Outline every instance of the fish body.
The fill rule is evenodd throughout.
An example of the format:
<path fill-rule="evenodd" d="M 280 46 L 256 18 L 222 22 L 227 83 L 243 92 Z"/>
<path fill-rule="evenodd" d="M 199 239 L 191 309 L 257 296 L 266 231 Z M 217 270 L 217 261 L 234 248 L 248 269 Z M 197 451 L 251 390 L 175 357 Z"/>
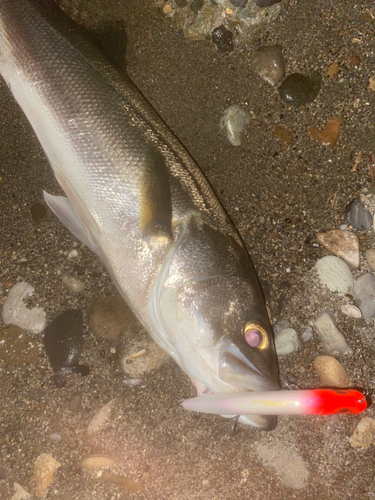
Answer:
<path fill-rule="evenodd" d="M 121 294 L 153 338 L 187 373 L 197 388 L 198 394 L 278 389 L 278 370 L 273 338 L 260 285 L 248 254 L 239 235 L 202 172 L 184 148 L 123 71 L 119 70 L 51 0 L 0 0 L 0 73 L 34 129 L 66 198 L 45 193 L 45 201 L 68 229 L 100 257 Z M 275 417 L 241 416 L 240 421 L 263 428 L 274 428 Z"/>

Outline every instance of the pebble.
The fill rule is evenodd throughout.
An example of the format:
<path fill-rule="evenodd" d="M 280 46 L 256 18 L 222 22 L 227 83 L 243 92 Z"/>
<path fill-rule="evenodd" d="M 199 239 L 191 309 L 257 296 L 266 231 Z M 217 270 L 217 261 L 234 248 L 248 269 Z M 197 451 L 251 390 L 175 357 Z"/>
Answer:
<path fill-rule="evenodd" d="M 368 249 L 366 252 L 366 258 L 369 266 L 371 270 L 375 271 L 375 249 Z"/>
<path fill-rule="evenodd" d="M 72 249 L 69 253 L 68 255 L 68 259 L 74 259 L 78 257 L 78 251 L 76 249 Z"/>
<path fill-rule="evenodd" d="M 291 353 L 297 350 L 300 346 L 300 342 L 296 331 L 292 328 L 286 328 L 277 335 L 275 339 L 275 343 L 276 351 L 277 355 L 286 355 Z"/>
<path fill-rule="evenodd" d="M 78 294 L 84 291 L 85 285 L 81 280 L 76 277 L 71 276 L 64 274 L 61 277 L 63 285 L 71 292 L 75 294 Z"/>
<path fill-rule="evenodd" d="M 117 352 L 117 357 L 118 363 L 123 372 L 130 378 L 134 379 L 139 378 L 144 374 L 165 364 L 170 358 L 152 339 L 144 329 L 137 322 L 124 329 L 119 340 Z"/>
<path fill-rule="evenodd" d="M 320 79 L 318 75 L 314 75 L 311 78 L 299 73 L 296 73 L 289 75 L 278 89 L 280 97 L 285 103 L 298 107 L 307 103 L 314 101 L 320 90 Z"/>
<path fill-rule="evenodd" d="M 351 232 L 338 229 L 334 229 L 325 233 L 318 233 L 317 236 L 318 241 L 326 248 L 335 255 L 339 257 L 353 270 L 358 269 L 360 262 L 359 241 L 357 235 Z"/>
<path fill-rule="evenodd" d="M 341 310 L 343 314 L 349 317 L 356 319 L 360 319 L 362 316 L 361 310 L 359 308 L 352 304 L 344 304 L 341 306 Z"/>
<path fill-rule="evenodd" d="M 91 437 L 103 431 L 109 426 L 110 422 L 111 415 L 118 401 L 118 398 L 113 398 L 97 412 L 91 420 L 88 426 L 87 431 L 87 436 Z"/>
<path fill-rule="evenodd" d="M 368 230 L 372 226 L 373 222 L 373 218 L 371 214 L 365 207 L 364 203 L 358 199 L 354 199 L 350 205 L 349 212 L 348 216 L 350 224 L 356 229 L 364 231 Z"/>
<path fill-rule="evenodd" d="M 54 480 L 53 477 L 56 471 L 61 465 L 60 463 L 53 458 L 51 454 L 43 453 L 37 458 L 34 467 L 34 474 L 36 485 L 35 491 L 37 497 L 41 498 L 45 498 L 47 494 L 49 488 L 52 484 Z"/>
<path fill-rule="evenodd" d="M 350 380 L 348 375 L 346 371 L 340 363 L 334 358 L 330 356 L 317 356 L 314 362 L 314 368 L 316 372 L 324 384 L 328 386 L 345 388 L 350 386 Z"/>
<path fill-rule="evenodd" d="M 352 436 L 348 439 L 352 447 L 362 448 L 364 450 L 368 450 L 375 442 L 375 419 L 368 417 L 364 417 L 359 423 Z"/>
<path fill-rule="evenodd" d="M 9 326 L 11 327 L 4 328 L 0 330 L 0 359 L 9 365 L 15 365 L 17 366 L 27 364 L 34 364 L 38 361 L 39 353 L 38 347 L 32 341 L 27 332 L 16 326 Z"/>
<path fill-rule="evenodd" d="M 28 493 L 22 486 L 15 482 L 14 481 L 13 487 L 15 491 L 14 495 L 12 496 L 11 500 L 26 500 L 31 498 L 31 494 Z"/>
<path fill-rule="evenodd" d="M 47 211 L 45 207 L 41 203 L 37 203 L 30 207 L 30 210 L 33 221 L 41 221 L 45 219 L 47 214 Z"/>
<path fill-rule="evenodd" d="M 123 328 L 127 325 L 138 321 L 129 307 L 119 295 L 113 295 L 99 298 L 93 301 L 88 312 L 88 324 L 91 331 L 96 337 L 111 340 L 116 340 L 118 339 Z"/>
<path fill-rule="evenodd" d="M 78 362 L 83 349 L 84 342 L 83 333 L 83 316 L 81 310 L 67 310 L 56 318 L 53 321 L 45 330 L 44 339 L 45 350 L 55 374 L 55 382 L 58 387 L 64 386 L 64 372 L 68 371 L 81 374 L 83 376 L 88 375 L 89 371 L 88 367 L 83 365 L 79 365 Z"/>
<path fill-rule="evenodd" d="M 308 467 L 302 456 L 299 455 L 295 450 L 286 448 L 279 444 L 258 444 L 256 447 L 257 454 L 267 468 L 274 470 L 279 477 L 283 486 L 289 488 L 296 489 L 300 489 L 304 488 L 308 479 L 309 475 Z M 284 493 L 284 498 L 292 498 L 295 496 Z"/>
<path fill-rule="evenodd" d="M 318 316 L 315 321 L 315 325 L 317 329 L 323 345 L 323 352 L 327 354 L 352 355 L 352 349 L 347 343 L 343 335 L 340 331 L 336 326 L 331 316 L 326 312 L 324 312 Z"/>
<path fill-rule="evenodd" d="M 245 127 L 250 121 L 250 115 L 239 106 L 240 105 L 233 104 L 226 109 L 223 113 L 219 123 L 221 130 L 225 127 L 227 135 L 229 142 L 234 146 L 241 146 L 241 141 L 240 136 L 242 132 Z"/>
<path fill-rule="evenodd" d="M 310 326 L 309 326 L 302 332 L 301 337 L 301 339 L 305 342 L 306 342 L 311 340 L 313 336 L 313 328 Z"/>
<path fill-rule="evenodd" d="M 111 457 L 106 455 L 96 454 L 91 454 L 84 457 L 81 461 L 81 467 L 86 470 L 91 471 L 97 471 L 105 468 L 109 468 L 115 464 L 115 459 Z"/>
<path fill-rule="evenodd" d="M 355 280 L 353 296 L 359 303 L 359 307 L 363 315 L 363 317 L 367 319 L 373 317 L 375 314 L 375 278 L 371 273 L 366 273 L 361 275 Z"/>
<path fill-rule="evenodd" d="M 338 292 L 339 295 L 352 294 L 354 285 L 352 274 L 347 264 L 339 258 L 335 256 L 325 256 L 317 261 L 315 266 L 321 283 L 329 288 L 332 292 Z"/>
<path fill-rule="evenodd" d="M 321 144 L 327 147 L 332 148 L 336 145 L 339 135 L 340 127 L 343 123 L 342 117 L 335 117 L 327 122 L 322 132 L 316 127 L 310 128 L 309 133 L 312 138 Z"/>
<path fill-rule="evenodd" d="M 285 72 L 285 64 L 282 52 L 282 47 L 279 45 L 274 45 L 270 46 L 262 46 L 257 49 L 252 59 L 253 70 L 266 81 L 272 85 L 276 85 L 283 76 Z"/>
<path fill-rule="evenodd" d="M 61 442 L 62 438 L 58 433 L 54 433 L 50 434 L 49 438 L 55 442 Z"/>
<path fill-rule="evenodd" d="M 257 7 L 262 8 L 266 8 L 271 6 L 277 3 L 279 3 L 282 1 L 280 0 L 257 0 L 256 3 Z"/>
<path fill-rule="evenodd" d="M 290 327 L 290 322 L 287 320 L 283 319 L 278 321 L 273 325 L 273 328 L 275 336 L 279 334 L 280 334 L 281 331 Z"/>
<path fill-rule="evenodd" d="M 217 47 L 219 51 L 224 52 L 228 52 L 233 51 L 233 33 L 226 29 L 224 25 L 220 25 L 219 27 L 215 28 L 212 32 L 212 41 Z"/>
<path fill-rule="evenodd" d="M 33 295 L 34 287 L 25 282 L 20 282 L 12 287 L 9 292 L 3 307 L 2 313 L 3 319 L 5 324 L 12 324 L 36 334 L 40 333 L 44 330 L 46 322 L 46 312 L 41 308 L 35 308 L 29 309 L 26 305 L 23 299 Z"/>

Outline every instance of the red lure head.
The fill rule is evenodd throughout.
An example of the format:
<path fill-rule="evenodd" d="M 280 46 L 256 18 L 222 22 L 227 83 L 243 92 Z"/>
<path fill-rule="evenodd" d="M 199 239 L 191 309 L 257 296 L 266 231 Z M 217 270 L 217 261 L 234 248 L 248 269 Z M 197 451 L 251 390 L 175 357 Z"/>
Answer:
<path fill-rule="evenodd" d="M 346 414 L 355 414 L 360 413 L 367 408 L 367 400 L 365 394 L 353 389 L 344 390 L 338 389 L 339 390 L 327 389 L 318 389 L 314 390 L 321 399 L 321 411 L 319 411 L 319 415 Z"/>

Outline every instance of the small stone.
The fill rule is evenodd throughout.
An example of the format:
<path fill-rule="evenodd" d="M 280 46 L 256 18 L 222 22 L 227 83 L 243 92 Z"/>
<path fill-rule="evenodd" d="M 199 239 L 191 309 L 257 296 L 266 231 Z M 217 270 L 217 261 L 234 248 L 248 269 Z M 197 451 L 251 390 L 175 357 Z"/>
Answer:
<path fill-rule="evenodd" d="M 71 292 L 75 294 L 79 294 L 80 293 L 84 290 L 85 286 L 85 284 L 79 279 L 75 277 L 66 275 L 65 274 L 61 277 L 63 285 Z"/>
<path fill-rule="evenodd" d="M 212 41 L 217 47 L 219 51 L 224 52 L 228 52 L 233 51 L 233 33 L 226 29 L 224 25 L 220 25 L 219 27 L 215 28 L 212 32 Z"/>
<path fill-rule="evenodd" d="M 78 257 L 78 251 L 75 249 L 74 249 L 70 251 L 68 255 L 68 259 L 74 259 Z"/>
<path fill-rule="evenodd" d="M 291 141 L 291 137 L 288 131 L 282 127 L 278 125 L 275 125 L 274 130 L 274 135 L 282 141 L 283 145 L 283 150 L 286 151 L 289 149 L 290 141 Z"/>
<path fill-rule="evenodd" d="M 145 373 L 158 368 L 167 362 L 170 358 L 152 339 L 139 323 L 128 326 L 123 330 L 118 344 L 117 357 L 118 363 L 123 372 L 129 377 L 134 379 L 139 378 Z"/>
<path fill-rule="evenodd" d="M 257 0 L 256 3 L 256 5 L 260 8 L 266 8 L 271 6 L 277 3 L 279 3 L 282 1 L 280 0 Z"/>
<path fill-rule="evenodd" d="M 292 328 L 288 328 L 283 330 L 277 335 L 275 339 L 275 343 L 276 351 L 277 355 L 286 355 L 291 353 L 297 350 L 300 346 L 300 342 L 296 331 Z"/>
<path fill-rule="evenodd" d="M 334 358 L 330 356 L 317 356 L 314 362 L 314 368 L 320 378 L 325 385 L 335 387 L 339 387 L 346 388 L 350 386 L 350 380 L 348 375 L 346 371 L 338 361 Z"/>
<path fill-rule="evenodd" d="M 27 333 L 17 326 L 12 326 L 0 330 L 0 357 L 7 365 L 15 365 L 34 364 L 38 362 L 39 352 L 37 345 L 34 344 Z"/>
<path fill-rule="evenodd" d="M 310 341 L 312 339 L 313 335 L 313 328 L 310 326 L 309 326 L 302 332 L 301 337 L 304 342 Z"/>
<path fill-rule="evenodd" d="M 202 8 L 204 4 L 204 0 L 193 0 L 190 5 L 190 8 L 195 15 L 197 16 L 199 12 Z"/>
<path fill-rule="evenodd" d="M 168 3 L 166 3 L 163 8 L 163 13 L 167 15 L 172 13 L 173 11 L 173 10 L 172 6 Z"/>
<path fill-rule="evenodd" d="M 62 438 L 58 433 L 54 433 L 50 434 L 49 438 L 55 442 L 61 442 Z"/>
<path fill-rule="evenodd" d="M 315 266 L 321 283 L 329 288 L 331 291 L 340 293 L 338 295 L 352 294 L 353 290 L 353 276 L 347 264 L 337 257 L 333 256 L 325 256 L 317 261 Z"/>
<path fill-rule="evenodd" d="M 32 296 L 35 288 L 26 282 L 20 282 L 12 287 L 4 304 L 2 313 L 3 319 L 5 324 L 12 324 L 36 334 L 42 332 L 45 327 L 46 321 L 46 312 L 41 308 L 35 308 L 29 309 L 26 305 L 23 299 L 28 296 Z"/>
<path fill-rule="evenodd" d="M 276 85 L 283 76 L 285 72 L 285 64 L 282 52 L 282 47 L 279 45 L 274 45 L 270 46 L 262 46 L 257 49 L 252 59 L 253 70 L 266 81 L 272 85 Z"/>
<path fill-rule="evenodd" d="M 31 498 L 31 494 L 30 494 L 20 485 L 18 483 L 14 482 L 13 487 L 15 491 L 15 494 L 12 496 L 11 500 L 26 500 Z"/>
<path fill-rule="evenodd" d="M 368 417 L 364 417 L 359 423 L 352 436 L 348 439 L 352 447 L 362 448 L 364 450 L 368 450 L 375 442 L 375 419 Z"/>
<path fill-rule="evenodd" d="M 360 261 L 359 242 L 357 235 L 351 232 L 334 229 L 325 233 L 318 233 L 317 236 L 318 241 L 326 248 L 335 255 L 341 258 L 353 270 L 359 268 Z"/>
<path fill-rule="evenodd" d="M 187 0 L 175 0 L 175 2 L 177 6 L 177 7 L 182 8 L 186 7 L 188 4 Z"/>
<path fill-rule="evenodd" d="M 279 88 L 279 94 L 281 99 L 286 103 L 298 107 L 307 103 L 314 101 L 319 93 L 320 89 L 320 76 L 318 79 L 318 75 L 314 75 L 311 78 L 299 73 L 295 73 L 288 76 Z"/>
<path fill-rule="evenodd" d="M 366 258 L 369 266 L 371 270 L 375 271 L 375 249 L 368 249 L 366 252 Z"/>
<path fill-rule="evenodd" d="M 359 56 L 355 55 L 356 56 L 351 56 L 348 60 L 349 64 L 355 69 L 358 69 L 361 63 L 361 58 Z"/>
<path fill-rule="evenodd" d="M 82 394 L 80 393 L 74 393 L 71 398 L 67 405 L 68 410 L 75 413 L 79 411 L 82 405 Z"/>
<path fill-rule="evenodd" d="M 128 306 L 120 296 L 113 296 L 102 297 L 93 301 L 88 312 L 88 323 L 91 331 L 96 337 L 111 340 L 116 340 L 118 339 L 123 328 L 129 324 L 138 321 Z"/>
<path fill-rule="evenodd" d="M 349 213 L 348 216 L 350 224 L 356 229 L 363 231 L 368 230 L 372 226 L 373 222 L 373 218 L 369 211 L 365 207 L 361 200 L 355 199 L 350 205 Z"/>
<path fill-rule="evenodd" d="M 236 7 L 244 7 L 246 4 L 248 0 L 230 0 L 230 3 Z"/>
<path fill-rule="evenodd" d="M 223 113 L 219 124 L 221 129 L 225 128 L 227 133 L 227 137 L 230 143 L 234 146 L 241 146 L 241 141 L 240 137 L 242 132 L 245 127 L 250 121 L 250 115 L 245 111 L 238 105 L 235 104 L 228 107 Z"/>
<path fill-rule="evenodd" d="M 88 375 L 89 371 L 88 367 L 78 364 L 79 359 L 82 352 L 84 343 L 83 332 L 83 316 L 81 310 L 67 310 L 56 318 L 53 321 L 45 330 L 44 339 L 45 350 L 55 374 L 59 374 L 59 377 L 55 377 L 55 381 L 58 387 L 64 386 L 64 377 L 63 379 L 64 370 L 76 373 L 80 373 L 83 376 Z"/>
<path fill-rule="evenodd" d="M 345 304 L 341 306 L 341 309 L 342 313 L 349 317 L 353 318 L 358 319 L 362 317 L 362 314 L 359 308 L 352 304 Z"/>
<path fill-rule="evenodd" d="M 37 459 L 34 466 L 34 474 L 36 485 L 35 492 L 37 497 L 41 498 L 45 498 L 47 494 L 49 488 L 53 482 L 53 477 L 56 471 L 61 465 L 60 463 L 53 458 L 51 454 L 42 453 Z"/>
<path fill-rule="evenodd" d="M 324 312 L 318 316 L 315 321 L 315 325 L 317 329 L 323 345 L 323 352 L 327 354 L 352 355 L 352 349 L 347 343 L 343 335 L 340 331 L 336 326 L 331 316 L 326 312 Z"/>
<path fill-rule="evenodd" d="M 97 471 L 102 469 L 109 468 L 115 464 L 115 459 L 111 457 L 106 455 L 96 454 L 91 454 L 84 457 L 81 462 L 81 467 L 86 470 L 91 471 Z"/>
<path fill-rule="evenodd" d="M 375 278 L 371 273 L 366 273 L 359 276 L 356 280 L 354 286 L 354 290 L 353 295 L 354 299 L 358 300 L 360 309 L 363 315 L 363 317 L 367 319 L 373 317 L 375 314 Z"/>
<path fill-rule="evenodd" d="M 47 214 L 47 211 L 45 207 L 41 203 L 37 203 L 30 207 L 30 209 L 31 215 L 34 221 L 41 221 L 45 219 Z"/>
<path fill-rule="evenodd" d="M 114 398 L 101 408 L 91 420 L 88 426 L 87 431 L 87 436 L 90 437 L 95 436 L 93 435 L 98 434 L 104 430 L 109 426 L 110 422 L 111 415 L 115 407 L 118 402 L 118 398 Z"/>
<path fill-rule="evenodd" d="M 286 329 L 290 327 L 290 323 L 288 320 L 282 319 L 278 321 L 273 325 L 273 329 L 275 336 L 276 336 L 280 334 L 282 330 Z"/>

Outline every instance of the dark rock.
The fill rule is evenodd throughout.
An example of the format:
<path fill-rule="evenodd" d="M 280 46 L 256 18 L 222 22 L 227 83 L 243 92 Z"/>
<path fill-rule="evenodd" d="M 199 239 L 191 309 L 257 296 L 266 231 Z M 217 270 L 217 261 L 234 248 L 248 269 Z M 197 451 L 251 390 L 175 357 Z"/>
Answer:
<path fill-rule="evenodd" d="M 362 201 L 355 199 L 350 205 L 348 217 L 349 217 L 349 221 L 353 228 L 358 229 L 364 231 L 368 230 L 373 224 L 373 218 L 371 214 L 365 207 Z"/>
<path fill-rule="evenodd" d="M 55 382 L 58 387 L 64 386 L 64 375 L 66 372 L 73 373 L 78 373 L 84 376 L 90 372 L 87 366 L 78 365 L 79 358 L 82 352 L 84 343 L 83 334 L 83 318 L 81 310 L 67 310 L 59 316 L 45 329 L 44 340 L 45 349 L 55 375 Z"/>
<path fill-rule="evenodd" d="M 39 221 L 44 220 L 47 214 L 46 208 L 41 203 L 37 203 L 30 207 L 30 209 L 31 215 L 34 221 Z"/>
<path fill-rule="evenodd" d="M 261 8 L 264 8 L 269 7 L 277 3 L 279 3 L 282 1 L 280 0 L 257 0 L 256 3 L 257 6 Z"/>
<path fill-rule="evenodd" d="M 192 0 L 194 1 L 190 4 L 190 8 L 195 15 L 198 15 L 199 12 L 202 8 L 204 4 L 204 0 Z"/>
<path fill-rule="evenodd" d="M 213 42 L 221 52 L 229 52 L 233 50 L 233 33 L 226 29 L 224 25 L 220 25 L 220 26 L 214 29 L 212 33 L 212 40 Z"/>
<path fill-rule="evenodd" d="M 288 104 L 298 107 L 307 103 L 314 101 L 320 90 L 320 77 L 318 74 L 314 74 L 311 78 L 299 73 L 295 73 L 288 76 L 279 88 L 279 94 L 282 100 Z"/>
<path fill-rule="evenodd" d="M 230 2 L 233 6 L 238 7 L 244 7 L 246 4 L 248 0 L 230 0 Z"/>
<path fill-rule="evenodd" d="M 176 5 L 180 8 L 183 8 L 187 6 L 188 4 L 187 0 L 175 0 Z"/>

